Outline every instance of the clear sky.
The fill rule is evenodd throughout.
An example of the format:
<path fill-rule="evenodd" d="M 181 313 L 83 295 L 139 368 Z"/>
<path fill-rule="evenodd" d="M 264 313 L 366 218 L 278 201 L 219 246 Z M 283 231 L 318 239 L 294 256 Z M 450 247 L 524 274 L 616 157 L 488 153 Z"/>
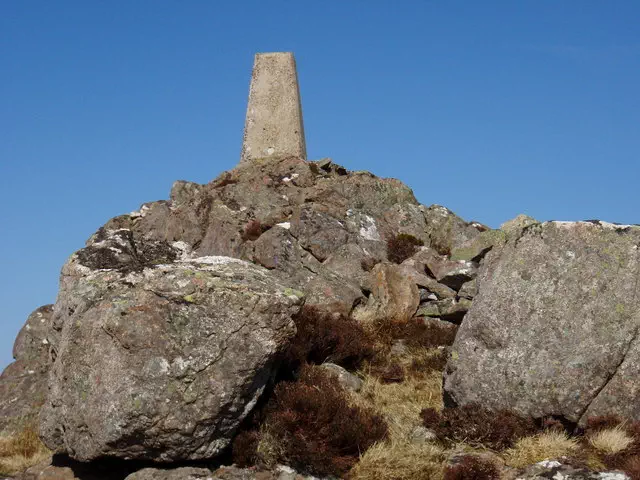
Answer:
<path fill-rule="evenodd" d="M 271 51 L 293 51 L 297 58 L 309 159 L 328 157 L 352 170 L 368 169 L 378 175 L 399 178 L 409 185 L 423 204 L 442 203 L 466 219 L 496 226 L 522 212 L 542 220 L 599 218 L 624 223 L 640 223 L 638 180 L 640 176 L 640 3 L 636 0 L 409 1 L 343 0 L 300 1 L 162 0 L 5 0 L 0 3 L 0 282 L 0 369 L 10 361 L 13 339 L 29 313 L 39 305 L 55 302 L 59 271 L 67 257 L 110 217 L 137 209 L 142 202 L 167 198 L 173 180 L 182 179 L 206 183 L 238 162 L 253 53 Z"/>

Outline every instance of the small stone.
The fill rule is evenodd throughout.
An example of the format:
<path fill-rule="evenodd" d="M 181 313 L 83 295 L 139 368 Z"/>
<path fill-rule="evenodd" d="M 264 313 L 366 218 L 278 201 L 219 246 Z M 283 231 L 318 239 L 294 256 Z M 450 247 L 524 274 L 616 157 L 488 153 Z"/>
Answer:
<path fill-rule="evenodd" d="M 360 391 L 363 382 L 360 378 L 353 374 L 349 372 L 341 366 L 331 363 L 325 363 L 320 366 L 323 368 L 329 373 L 336 378 L 343 387 L 349 390 L 356 392 Z"/>
<path fill-rule="evenodd" d="M 437 439 L 437 435 L 431 430 L 423 426 L 416 426 L 411 432 L 409 439 L 411 443 L 416 444 L 424 444 L 428 443 Z"/>

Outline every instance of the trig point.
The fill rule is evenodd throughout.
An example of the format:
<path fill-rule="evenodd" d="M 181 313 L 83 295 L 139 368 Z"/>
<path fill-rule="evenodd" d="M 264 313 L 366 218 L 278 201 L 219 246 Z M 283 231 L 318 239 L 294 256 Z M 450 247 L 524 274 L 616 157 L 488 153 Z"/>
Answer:
<path fill-rule="evenodd" d="M 241 156 L 241 163 L 260 158 L 281 158 L 291 156 L 296 156 L 306 160 L 306 149 L 300 96 L 294 55 L 290 52 L 256 53 L 252 74 Z"/>

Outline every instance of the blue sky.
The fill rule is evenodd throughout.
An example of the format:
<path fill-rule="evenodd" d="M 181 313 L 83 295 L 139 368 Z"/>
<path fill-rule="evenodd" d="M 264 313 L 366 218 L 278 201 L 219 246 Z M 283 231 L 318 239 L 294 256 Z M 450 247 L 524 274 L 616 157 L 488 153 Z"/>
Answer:
<path fill-rule="evenodd" d="M 6 0 L 0 4 L 0 259 L 0 369 L 10 362 L 14 337 L 32 309 L 55 300 L 59 271 L 67 257 L 110 217 L 137 209 L 142 202 L 167 198 L 173 180 L 182 179 L 206 183 L 238 162 L 251 66 L 254 52 L 293 51 L 297 58 L 309 159 L 328 157 L 352 170 L 368 169 L 378 175 L 399 178 L 412 187 L 422 204 L 442 203 L 466 219 L 496 226 L 522 212 L 540 219 L 595 219 L 640 224 L 638 181 L 640 174 L 640 3 L 634 0 L 410 1 L 343 0 L 303 1 L 90 0 L 74 1 Z"/>

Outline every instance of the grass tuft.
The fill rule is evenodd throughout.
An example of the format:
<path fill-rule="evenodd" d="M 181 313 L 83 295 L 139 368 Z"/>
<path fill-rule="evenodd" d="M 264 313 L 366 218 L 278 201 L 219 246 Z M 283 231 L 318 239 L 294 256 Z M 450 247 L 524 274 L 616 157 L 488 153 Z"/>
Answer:
<path fill-rule="evenodd" d="M 506 451 L 504 455 L 507 465 L 517 468 L 521 468 L 548 459 L 556 459 L 573 453 L 579 448 L 579 442 L 575 439 L 569 437 L 565 432 L 556 429 L 543 432 L 536 435 L 520 438 L 516 443 L 514 447 Z"/>
<path fill-rule="evenodd" d="M 441 480 L 442 476 L 444 457 L 443 450 L 439 446 L 432 444 L 417 445 L 406 442 L 394 442 L 378 443 L 367 450 L 347 476 L 348 480 L 368 480 L 372 479 L 383 480 Z"/>
<path fill-rule="evenodd" d="M 0 438 L 0 475 L 14 475 L 23 471 L 32 466 L 42 462 L 51 457 L 51 453 L 40 440 L 37 433 L 33 427 L 25 427 L 23 430 L 12 436 Z"/>
<path fill-rule="evenodd" d="M 421 425 L 420 413 L 426 406 L 438 410 L 442 408 L 442 380 L 440 372 L 431 371 L 415 372 L 405 376 L 404 382 L 398 383 L 387 383 L 379 378 L 375 373 L 370 374 L 365 370 L 363 374 L 364 379 L 362 388 L 354 400 L 360 404 L 370 406 L 383 416 L 389 425 L 390 435 L 394 441 L 403 442 L 408 439 L 415 428 Z M 412 361 L 410 357 L 403 359 L 407 364 Z"/>
<path fill-rule="evenodd" d="M 632 446 L 634 442 L 634 438 L 628 434 L 622 426 L 618 425 L 619 426 L 601 429 L 587 436 L 589 444 L 598 451 L 605 454 L 617 454 Z"/>

